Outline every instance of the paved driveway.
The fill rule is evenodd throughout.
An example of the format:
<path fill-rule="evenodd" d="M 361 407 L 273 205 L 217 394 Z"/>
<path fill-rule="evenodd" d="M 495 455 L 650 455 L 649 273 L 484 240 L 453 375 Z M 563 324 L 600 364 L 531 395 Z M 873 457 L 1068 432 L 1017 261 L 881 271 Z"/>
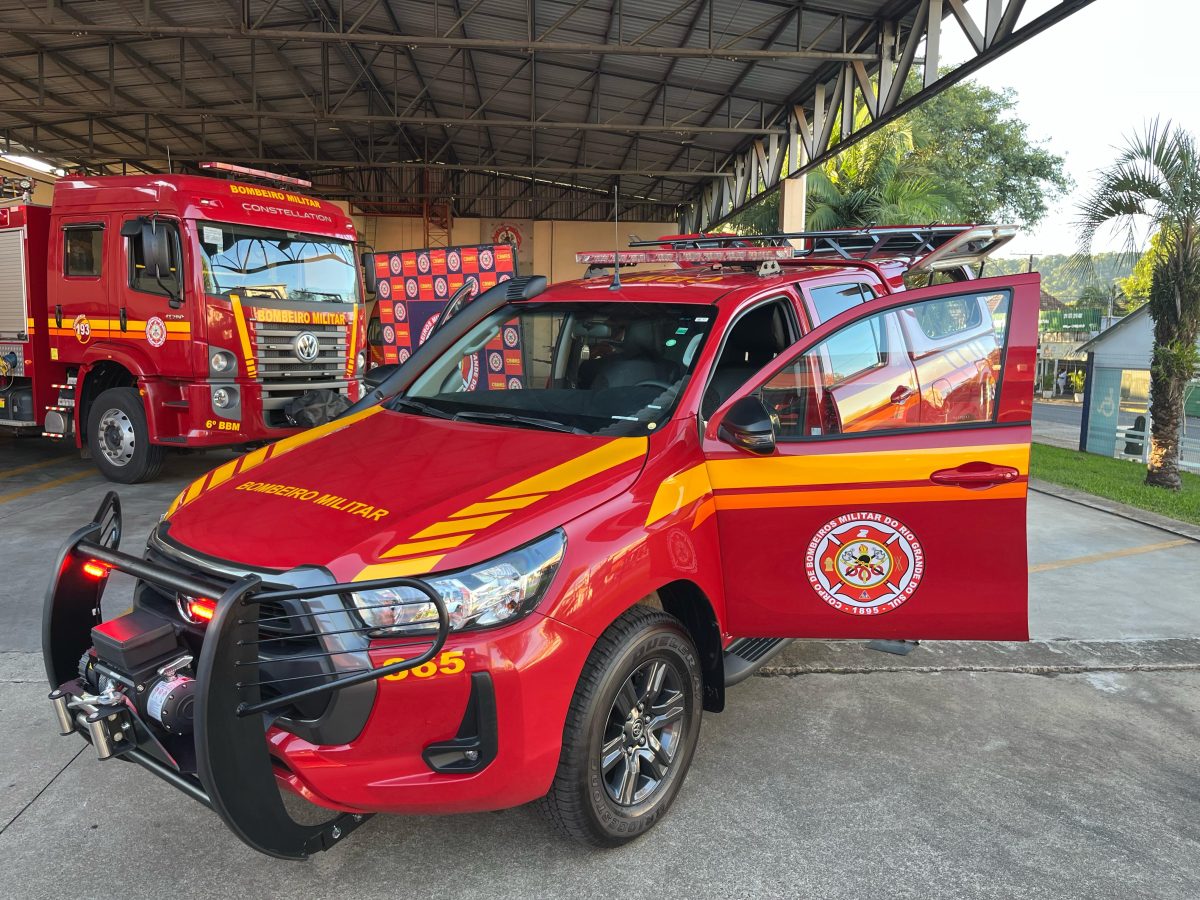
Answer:
<path fill-rule="evenodd" d="M 451 897 L 862 897 L 1200 898 L 1200 603 L 1200 546 L 1164 532 L 1036 493 L 1030 501 L 1031 622 L 1036 637 L 1072 639 L 1031 644 L 931 645 L 901 659 L 847 644 L 794 644 L 769 676 L 756 677 L 731 691 L 728 711 L 707 717 L 695 765 L 673 813 L 649 837 L 618 851 L 594 853 L 561 841 L 527 808 L 468 817 L 372 819 L 344 845 L 305 863 L 281 863 L 252 854 L 219 826 L 211 813 L 129 764 L 96 762 L 84 745 L 55 735 L 37 648 L 41 597 L 51 559 L 64 534 L 88 518 L 108 487 L 77 459 L 48 457 L 36 443 L 0 445 L 0 675 L 0 863 L 4 896 L 28 898 L 205 896 L 338 898 Z M 215 463 L 212 456 L 173 459 L 163 482 L 121 490 L 127 517 L 127 548 L 134 548 L 182 483 Z"/>

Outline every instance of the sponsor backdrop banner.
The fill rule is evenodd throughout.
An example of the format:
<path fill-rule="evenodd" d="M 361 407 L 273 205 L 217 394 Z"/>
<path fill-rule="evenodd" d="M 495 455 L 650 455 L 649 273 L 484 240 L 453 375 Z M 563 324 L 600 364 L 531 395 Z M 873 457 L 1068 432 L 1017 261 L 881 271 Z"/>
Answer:
<path fill-rule="evenodd" d="M 473 296 L 513 277 L 517 270 L 513 248 L 505 244 L 483 244 L 442 248 L 378 252 L 373 255 L 378 284 L 377 299 L 385 363 L 403 363 L 429 336 L 447 301 L 465 283 L 471 283 Z M 518 328 L 506 326 L 496 340 L 462 363 L 465 390 L 519 388 L 524 384 L 523 348 Z"/>

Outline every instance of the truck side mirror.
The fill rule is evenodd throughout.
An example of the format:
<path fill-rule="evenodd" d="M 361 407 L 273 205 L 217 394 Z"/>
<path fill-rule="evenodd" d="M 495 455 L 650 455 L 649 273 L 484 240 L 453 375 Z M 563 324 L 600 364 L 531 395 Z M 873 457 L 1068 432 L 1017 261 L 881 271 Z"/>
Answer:
<path fill-rule="evenodd" d="M 759 397 L 751 395 L 742 398 L 731 405 L 719 426 L 717 435 L 718 439 L 736 448 L 762 455 L 770 454 L 775 450 L 776 442 L 774 425 L 770 413 Z"/>
<path fill-rule="evenodd" d="M 399 364 L 383 364 L 370 369 L 363 377 L 364 385 L 370 390 L 378 389 L 384 380 L 391 375 L 399 368 Z"/>
<path fill-rule="evenodd" d="M 374 264 L 374 254 L 367 252 L 363 252 L 360 256 L 360 261 L 363 273 L 364 288 L 367 293 L 376 294 L 378 286 L 378 280 Z"/>
<path fill-rule="evenodd" d="M 146 275 L 153 278 L 168 279 L 172 277 L 170 268 L 169 230 L 153 220 L 142 221 L 141 230 L 143 257 Z"/>

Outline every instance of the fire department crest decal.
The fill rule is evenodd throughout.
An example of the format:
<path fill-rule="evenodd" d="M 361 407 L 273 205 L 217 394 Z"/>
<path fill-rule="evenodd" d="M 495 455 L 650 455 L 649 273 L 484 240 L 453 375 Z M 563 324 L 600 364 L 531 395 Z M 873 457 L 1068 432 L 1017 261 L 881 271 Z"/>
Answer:
<path fill-rule="evenodd" d="M 880 615 L 898 608 L 912 596 L 922 580 L 925 565 L 923 548 L 913 532 L 898 520 L 878 513 L 856 512 L 844 514 L 826 523 L 814 536 L 806 551 L 805 564 L 808 581 L 819 597 L 840 612 L 861 616 Z"/>
<path fill-rule="evenodd" d="M 151 346 L 157 348 L 162 347 L 167 338 L 167 329 L 163 320 L 156 316 L 152 316 L 146 323 L 145 329 L 146 339 Z"/>

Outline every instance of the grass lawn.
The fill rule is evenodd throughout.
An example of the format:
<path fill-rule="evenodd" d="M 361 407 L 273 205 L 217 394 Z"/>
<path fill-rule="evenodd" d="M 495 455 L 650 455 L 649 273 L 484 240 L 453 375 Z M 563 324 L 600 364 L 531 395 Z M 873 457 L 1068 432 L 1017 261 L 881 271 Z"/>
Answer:
<path fill-rule="evenodd" d="M 1144 482 L 1146 467 L 1141 463 L 1111 458 L 1033 443 L 1030 476 L 1184 521 L 1200 525 L 1200 476 L 1186 473 L 1182 474 L 1183 488 L 1179 493 L 1146 486 Z"/>

